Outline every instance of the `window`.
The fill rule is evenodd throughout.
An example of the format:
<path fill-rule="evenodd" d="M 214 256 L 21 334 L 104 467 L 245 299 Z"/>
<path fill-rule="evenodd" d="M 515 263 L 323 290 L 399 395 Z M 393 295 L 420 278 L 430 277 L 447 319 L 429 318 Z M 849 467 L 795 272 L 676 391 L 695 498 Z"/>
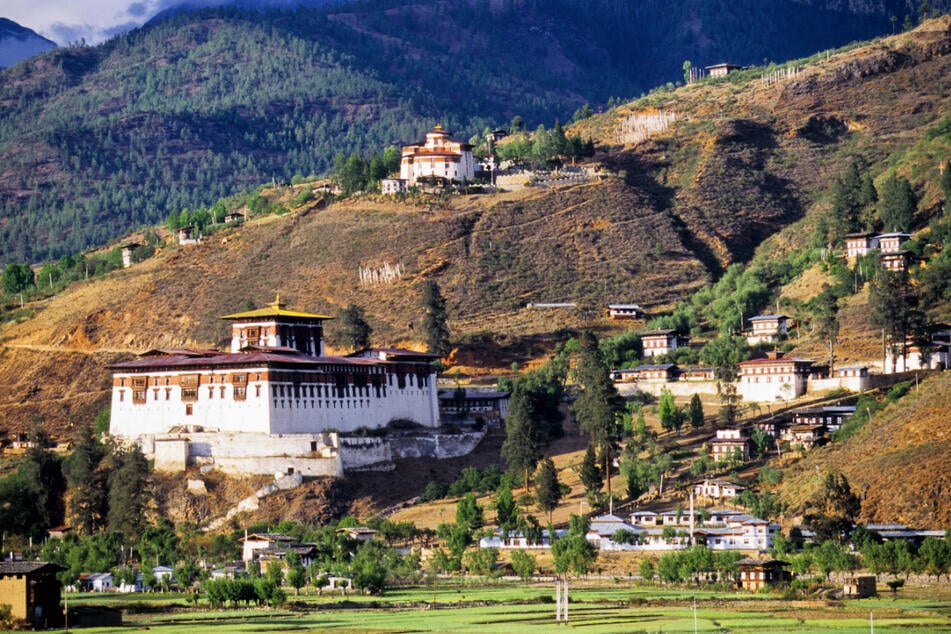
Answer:
<path fill-rule="evenodd" d="M 191 403 L 186 403 L 186 409 L 185 414 L 190 417 L 193 413 L 193 404 Z"/>
<path fill-rule="evenodd" d="M 236 385 L 245 385 L 247 382 L 247 374 L 232 374 L 231 377 L 231 382 Z"/>
<path fill-rule="evenodd" d="M 234 400 L 246 400 L 246 386 L 240 386 L 236 385 L 234 388 L 233 395 Z M 260 386 L 258 386 L 258 391 L 260 390 Z"/>
<path fill-rule="evenodd" d="M 147 390 L 143 387 L 144 388 L 133 388 L 132 395 L 133 393 L 133 403 L 138 404 L 142 404 L 146 403 L 147 394 Z"/>
<path fill-rule="evenodd" d="M 260 385 L 256 385 L 255 387 L 256 391 L 256 397 L 260 397 L 261 395 L 261 387 Z"/>

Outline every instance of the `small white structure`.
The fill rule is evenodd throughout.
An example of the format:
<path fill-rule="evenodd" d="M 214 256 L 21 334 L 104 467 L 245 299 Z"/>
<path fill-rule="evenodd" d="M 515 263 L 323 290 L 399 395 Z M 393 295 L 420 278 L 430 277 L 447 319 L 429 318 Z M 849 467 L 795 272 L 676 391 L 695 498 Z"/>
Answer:
<path fill-rule="evenodd" d="M 760 315 L 750 318 L 752 330 L 745 334 L 747 342 L 750 346 L 756 345 L 762 343 L 776 343 L 786 336 L 787 332 L 787 316 L 780 314 L 772 314 L 768 315 Z"/>
<path fill-rule="evenodd" d="M 786 400 L 798 397 L 805 393 L 813 362 L 809 360 L 787 357 L 779 350 L 767 353 L 767 358 L 743 361 L 739 363 L 740 372 L 739 393 L 744 400 L 758 402 L 771 402 L 777 400 Z"/>
<path fill-rule="evenodd" d="M 663 330 L 646 331 L 641 333 L 641 337 L 643 348 L 643 353 L 645 358 L 658 356 L 671 353 L 679 347 L 687 344 L 687 338 L 677 334 L 676 330 L 670 329 Z"/>
<path fill-rule="evenodd" d="M 100 592 L 112 591 L 114 587 L 114 579 L 113 574 L 106 572 L 100 573 L 92 573 L 85 575 L 80 575 L 80 584 L 85 591 Z"/>
<path fill-rule="evenodd" d="M 747 487 L 725 480 L 708 479 L 694 484 L 693 491 L 697 497 L 705 497 L 713 499 L 721 499 L 734 498 Z"/>
<path fill-rule="evenodd" d="M 734 71 L 740 70 L 744 67 L 740 65 L 728 63 L 720 63 L 709 66 L 704 67 L 711 78 L 723 77 Z"/>
<path fill-rule="evenodd" d="M 717 430 L 714 438 L 710 440 L 711 453 L 714 461 L 723 461 L 738 458 L 744 461 L 749 460 L 749 438 L 744 430 L 740 428 L 725 428 Z"/>
<path fill-rule="evenodd" d="M 400 178 L 410 187 L 416 185 L 419 180 L 424 179 L 440 180 L 448 183 L 474 180 L 474 161 L 471 145 L 451 140 L 450 132 L 437 125 L 434 129 L 427 133 L 425 142 L 403 147 L 400 170 Z"/>
<path fill-rule="evenodd" d="M 611 304 L 608 306 L 609 312 L 609 318 L 616 320 L 624 320 L 637 319 L 643 316 L 644 312 L 638 304 Z"/>
<path fill-rule="evenodd" d="M 400 178 L 387 178 L 381 181 L 381 193 L 391 195 L 407 192 L 407 181 Z"/>
<path fill-rule="evenodd" d="M 901 252 L 901 245 L 911 238 L 911 234 L 902 232 L 892 232 L 878 235 L 875 239 L 882 254 L 892 254 Z"/>
<path fill-rule="evenodd" d="M 253 561 L 258 553 L 273 547 L 286 546 L 293 544 L 294 540 L 291 536 L 278 533 L 253 533 L 242 538 L 243 545 L 242 560 L 245 562 Z"/>
<path fill-rule="evenodd" d="M 910 337 L 906 340 L 904 357 L 899 346 L 893 345 L 886 346 L 883 373 L 888 374 L 920 370 L 931 370 L 948 369 L 951 365 L 951 328 L 943 325 L 935 327 L 920 342 L 914 340 Z"/>
<path fill-rule="evenodd" d="M 856 233 L 848 234 L 844 237 L 847 259 L 851 261 L 858 257 L 867 255 L 879 246 L 877 237 L 871 232 Z"/>

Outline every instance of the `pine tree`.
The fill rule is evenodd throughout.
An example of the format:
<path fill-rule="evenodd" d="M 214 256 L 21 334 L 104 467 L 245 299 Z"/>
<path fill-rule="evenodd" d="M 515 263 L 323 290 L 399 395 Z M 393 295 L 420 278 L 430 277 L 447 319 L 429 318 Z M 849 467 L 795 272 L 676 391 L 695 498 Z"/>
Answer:
<path fill-rule="evenodd" d="M 701 428 L 704 424 L 704 415 L 702 403 L 699 394 L 695 393 L 691 398 L 688 410 L 688 415 L 691 426 L 695 429 Z"/>
<path fill-rule="evenodd" d="M 354 304 L 350 304 L 338 315 L 338 327 L 342 343 L 345 343 L 351 351 L 359 350 L 369 346 L 372 329 L 366 320 L 364 310 Z"/>
<path fill-rule="evenodd" d="M 882 189 L 878 204 L 879 216 L 885 232 L 899 231 L 906 232 L 910 230 L 915 212 L 917 208 L 917 199 L 909 182 L 904 178 L 891 174 L 882 182 Z"/>
<path fill-rule="evenodd" d="M 496 523 L 501 530 L 506 531 L 513 531 L 517 527 L 519 511 L 517 502 L 515 500 L 510 487 L 506 484 L 498 489 L 495 505 L 496 515 Z"/>
<path fill-rule="evenodd" d="M 623 408 L 623 402 L 610 378 L 609 371 L 600 352 L 597 340 L 591 332 L 585 332 L 580 337 L 579 357 L 575 370 L 575 377 L 582 389 L 573 406 L 574 415 L 582 431 L 589 435 L 590 440 L 604 459 L 605 475 L 608 497 L 611 495 L 610 467 L 619 442 L 621 433 L 620 414 Z"/>
<path fill-rule="evenodd" d="M 435 280 L 428 280 L 423 284 L 422 297 L 422 304 L 424 312 L 423 321 L 423 329 L 427 338 L 427 346 L 429 351 L 444 356 L 451 350 L 450 339 L 450 334 L 447 323 L 446 302 L 438 284 Z"/>
<path fill-rule="evenodd" d="M 530 475 L 537 464 L 540 456 L 540 435 L 533 414 L 528 396 L 524 391 L 516 387 L 510 398 L 508 414 L 505 420 L 506 437 L 501 448 L 501 453 L 509 467 L 523 472 L 525 477 L 525 486 L 527 491 L 530 485 Z"/>
<path fill-rule="evenodd" d="M 546 457 L 541 462 L 536 477 L 536 501 L 540 510 L 548 514 L 549 525 L 551 523 L 553 510 L 557 507 L 562 495 L 561 490 L 561 485 L 558 479 L 558 475 L 554 463 L 550 458 Z"/>
<path fill-rule="evenodd" d="M 81 534 L 88 535 L 93 533 L 103 526 L 107 510 L 107 497 L 106 474 L 99 466 L 106 454 L 106 447 L 97 440 L 91 424 L 80 428 L 76 445 L 72 453 L 65 462 L 65 473 L 70 492 L 69 505 L 69 516 L 74 528 Z"/>
<path fill-rule="evenodd" d="M 600 491 L 603 485 L 603 477 L 597 463 L 594 444 L 588 443 L 586 451 L 580 468 L 579 475 L 581 481 L 589 497 L 594 494 Z"/>
<path fill-rule="evenodd" d="M 134 445 L 127 448 L 114 448 L 110 461 L 110 469 L 108 479 L 108 510 L 107 521 L 110 530 L 120 533 L 127 539 L 133 539 L 141 534 L 148 522 L 146 515 L 150 497 L 151 485 L 148 462 L 138 446 Z"/>
<path fill-rule="evenodd" d="M 839 329 L 838 309 L 838 298 L 830 285 L 824 284 L 821 292 L 813 300 L 816 334 L 828 342 L 829 352 L 829 366 L 830 374 L 834 372 L 835 350 Z"/>
<path fill-rule="evenodd" d="M 916 289 L 910 282 L 907 271 L 881 271 L 871 282 L 869 292 L 870 320 L 873 324 L 882 328 L 893 349 L 893 372 L 895 368 L 896 352 L 904 359 L 907 352 L 907 340 L 920 332 L 925 322 L 925 316 L 919 307 L 920 300 Z"/>

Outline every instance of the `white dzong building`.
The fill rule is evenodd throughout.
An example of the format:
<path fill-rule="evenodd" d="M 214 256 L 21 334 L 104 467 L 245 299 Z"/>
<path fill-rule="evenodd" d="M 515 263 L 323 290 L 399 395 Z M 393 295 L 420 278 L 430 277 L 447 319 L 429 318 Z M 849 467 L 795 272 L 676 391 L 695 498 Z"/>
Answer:
<path fill-rule="evenodd" d="M 324 356 L 323 323 L 329 316 L 289 310 L 278 300 L 266 307 L 222 317 L 232 322 L 231 350 L 151 350 L 137 359 L 109 365 L 113 373 L 110 433 L 121 440 L 136 440 L 146 448 L 173 437 L 181 440 L 184 434 L 212 434 L 202 441 L 213 444 L 228 436 L 236 445 L 235 435 L 253 434 L 240 442 L 273 446 L 269 451 L 295 452 L 298 445 L 311 452 L 325 444 L 328 433 L 383 428 L 393 421 L 410 421 L 428 429 L 439 427 L 435 361 L 438 355 L 399 349 L 370 349 L 348 356 Z M 186 438 L 186 447 L 191 458 L 197 450 L 193 437 Z"/>
<path fill-rule="evenodd" d="M 465 182 L 474 180 L 475 171 L 473 154 L 471 144 L 451 140 L 451 133 L 437 124 L 434 129 L 427 133 L 424 143 L 402 147 L 400 177 L 408 186 L 412 186 L 422 179 L 441 180 L 447 182 Z"/>

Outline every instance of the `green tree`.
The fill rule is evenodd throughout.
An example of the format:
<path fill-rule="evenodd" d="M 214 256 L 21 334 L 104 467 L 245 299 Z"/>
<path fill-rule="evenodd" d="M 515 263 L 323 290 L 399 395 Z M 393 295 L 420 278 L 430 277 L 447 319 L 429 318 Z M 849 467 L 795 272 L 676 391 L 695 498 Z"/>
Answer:
<path fill-rule="evenodd" d="M 106 520 L 110 530 L 118 532 L 127 540 L 133 540 L 141 534 L 147 524 L 147 512 L 152 490 L 148 461 L 137 444 L 127 447 L 115 447 L 107 461 L 108 508 Z"/>
<path fill-rule="evenodd" d="M 858 164 L 853 162 L 846 168 L 845 172 L 834 181 L 832 192 L 832 202 L 830 226 L 833 241 L 839 241 L 844 235 L 863 229 L 867 215 L 866 211 L 875 200 L 869 200 L 869 191 L 860 172 Z"/>
<path fill-rule="evenodd" d="M 695 393 L 691 398 L 688 408 L 688 417 L 691 427 L 698 429 L 702 427 L 704 423 L 704 415 L 702 402 L 699 394 Z"/>
<path fill-rule="evenodd" d="M 589 442 L 579 471 L 579 476 L 582 483 L 589 498 L 600 491 L 603 485 L 603 479 L 601 471 L 597 464 L 594 445 Z"/>
<path fill-rule="evenodd" d="M 821 543 L 828 540 L 844 545 L 849 539 L 861 509 L 861 500 L 851 489 L 846 477 L 842 473 L 830 472 L 825 475 L 821 488 L 810 500 L 803 515 L 804 523 L 814 531 L 816 543 Z"/>
<path fill-rule="evenodd" d="M 458 501 L 456 512 L 456 524 L 470 531 L 474 531 L 480 529 L 484 524 L 484 517 L 483 510 L 472 493 L 468 493 Z"/>
<path fill-rule="evenodd" d="M 427 339 L 427 346 L 429 351 L 444 356 L 448 354 L 451 349 L 450 340 L 450 333 L 447 322 L 446 303 L 439 286 L 435 280 L 428 280 L 423 284 L 422 295 L 422 304 L 424 312 L 423 319 L 423 329 Z"/>
<path fill-rule="evenodd" d="M 917 208 L 917 199 L 908 180 L 891 173 L 882 183 L 878 204 L 878 212 L 883 228 L 886 232 L 897 231 L 906 232 L 910 231 L 914 215 Z"/>
<path fill-rule="evenodd" d="M 531 579 L 536 569 L 536 558 L 532 555 L 527 553 L 523 550 L 512 550 L 511 557 L 511 562 L 513 570 L 521 579 L 526 580 Z"/>
<path fill-rule="evenodd" d="M 665 387 L 662 391 L 658 404 L 658 412 L 662 427 L 667 431 L 671 432 L 680 430 L 684 418 L 683 413 L 676 405 L 672 395 Z"/>
<path fill-rule="evenodd" d="M 585 538 L 588 526 L 584 517 L 572 514 L 569 523 L 569 531 L 567 536 L 553 540 L 551 549 L 552 553 L 554 568 L 557 574 L 564 575 L 571 573 L 578 575 L 586 575 L 598 554 L 595 546 Z"/>
<path fill-rule="evenodd" d="M 946 218 L 951 218 L 951 161 L 946 161 L 942 167 L 940 182 L 942 191 L 944 195 L 944 214 Z"/>
<path fill-rule="evenodd" d="M 830 374 L 834 372 L 835 351 L 839 330 L 839 313 L 838 295 L 829 284 L 824 284 L 821 292 L 812 299 L 810 303 L 813 310 L 815 330 L 817 336 L 825 340 L 828 345 Z"/>
<path fill-rule="evenodd" d="M 364 310 L 356 305 L 351 303 L 338 314 L 337 324 L 342 342 L 352 351 L 363 349 L 369 347 L 372 329 L 366 319 Z"/>
<path fill-rule="evenodd" d="M 495 503 L 496 517 L 496 522 L 501 531 L 510 532 L 516 529 L 518 521 L 518 506 L 515 500 L 511 489 L 507 484 L 503 484 L 498 490 Z"/>
<path fill-rule="evenodd" d="M 66 486 L 60 458 L 44 447 L 45 436 L 38 434 L 33 437 L 33 444 L 15 473 L 0 480 L 0 525 L 6 533 L 32 537 L 36 540 L 41 539 L 49 527 L 60 525 L 64 522 L 65 509 L 63 500 Z"/>
<path fill-rule="evenodd" d="M 291 551 L 286 554 L 285 561 L 287 568 L 287 583 L 295 589 L 295 594 L 299 596 L 301 588 L 306 585 L 306 572 L 299 555 L 295 552 Z"/>
<path fill-rule="evenodd" d="M 553 462 L 550 458 L 546 457 L 541 462 L 536 477 L 536 502 L 540 510 L 548 514 L 549 523 L 551 523 L 552 512 L 557 507 L 562 495 L 561 489 L 561 485 L 558 479 L 557 471 Z"/>
<path fill-rule="evenodd" d="M 713 366 L 717 383 L 717 388 L 721 403 L 719 417 L 721 424 L 730 425 L 735 423 L 737 415 L 738 397 L 735 384 L 739 373 L 739 362 L 748 359 L 750 352 L 745 337 L 737 335 L 729 337 L 720 336 L 706 344 L 700 354 L 702 360 Z"/>
<path fill-rule="evenodd" d="M 518 385 L 511 395 L 508 413 L 505 422 L 506 437 L 502 444 L 501 453 L 509 468 L 524 472 L 524 480 L 526 491 L 530 485 L 530 474 L 534 469 L 540 457 L 540 434 L 536 423 L 534 419 L 528 394 Z"/>
<path fill-rule="evenodd" d="M 639 574 L 644 581 L 652 581 L 655 575 L 655 568 L 651 559 L 644 557 L 639 564 Z"/>
<path fill-rule="evenodd" d="M 101 528 L 106 520 L 108 495 L 107 486 L 107 472 L 99 467 L 107 453 L 107 448 L 96 438 L 92 426 L 87 424 L 80 427 L 75 448 L 65 462 L 65 473 L 71 494 L 69 506 L 70 520 L 73 526 L 80 534 L 89 535 Z"/>
<path fill-rule="evenodd" d="M 6 294 L 11 295 L 26 291 L 36 286 L 33 272 L 29 264 L 25 263 L 17 264 L 12 262 L 4 270 L 2 278 L 3 289 Z"/>
<path fill-rule="evenodd" d="M 575 377 L 581 389 L 577 398 L 573 405 L 573 412 L 581 430 L 589 436 L 590 442 L 596 446 L 603 461 L 604 473 L 608 496 L 611 497 L 611 485 L 610 470 L 620 439 L 622 429 L 621 416 L 623 409 L 623 400 L 618 394 L 602 356 L 596 337 L 591 332 L 587 331 L 581 334 L 579 342 L 579 355 L 575 371 Z"/>

